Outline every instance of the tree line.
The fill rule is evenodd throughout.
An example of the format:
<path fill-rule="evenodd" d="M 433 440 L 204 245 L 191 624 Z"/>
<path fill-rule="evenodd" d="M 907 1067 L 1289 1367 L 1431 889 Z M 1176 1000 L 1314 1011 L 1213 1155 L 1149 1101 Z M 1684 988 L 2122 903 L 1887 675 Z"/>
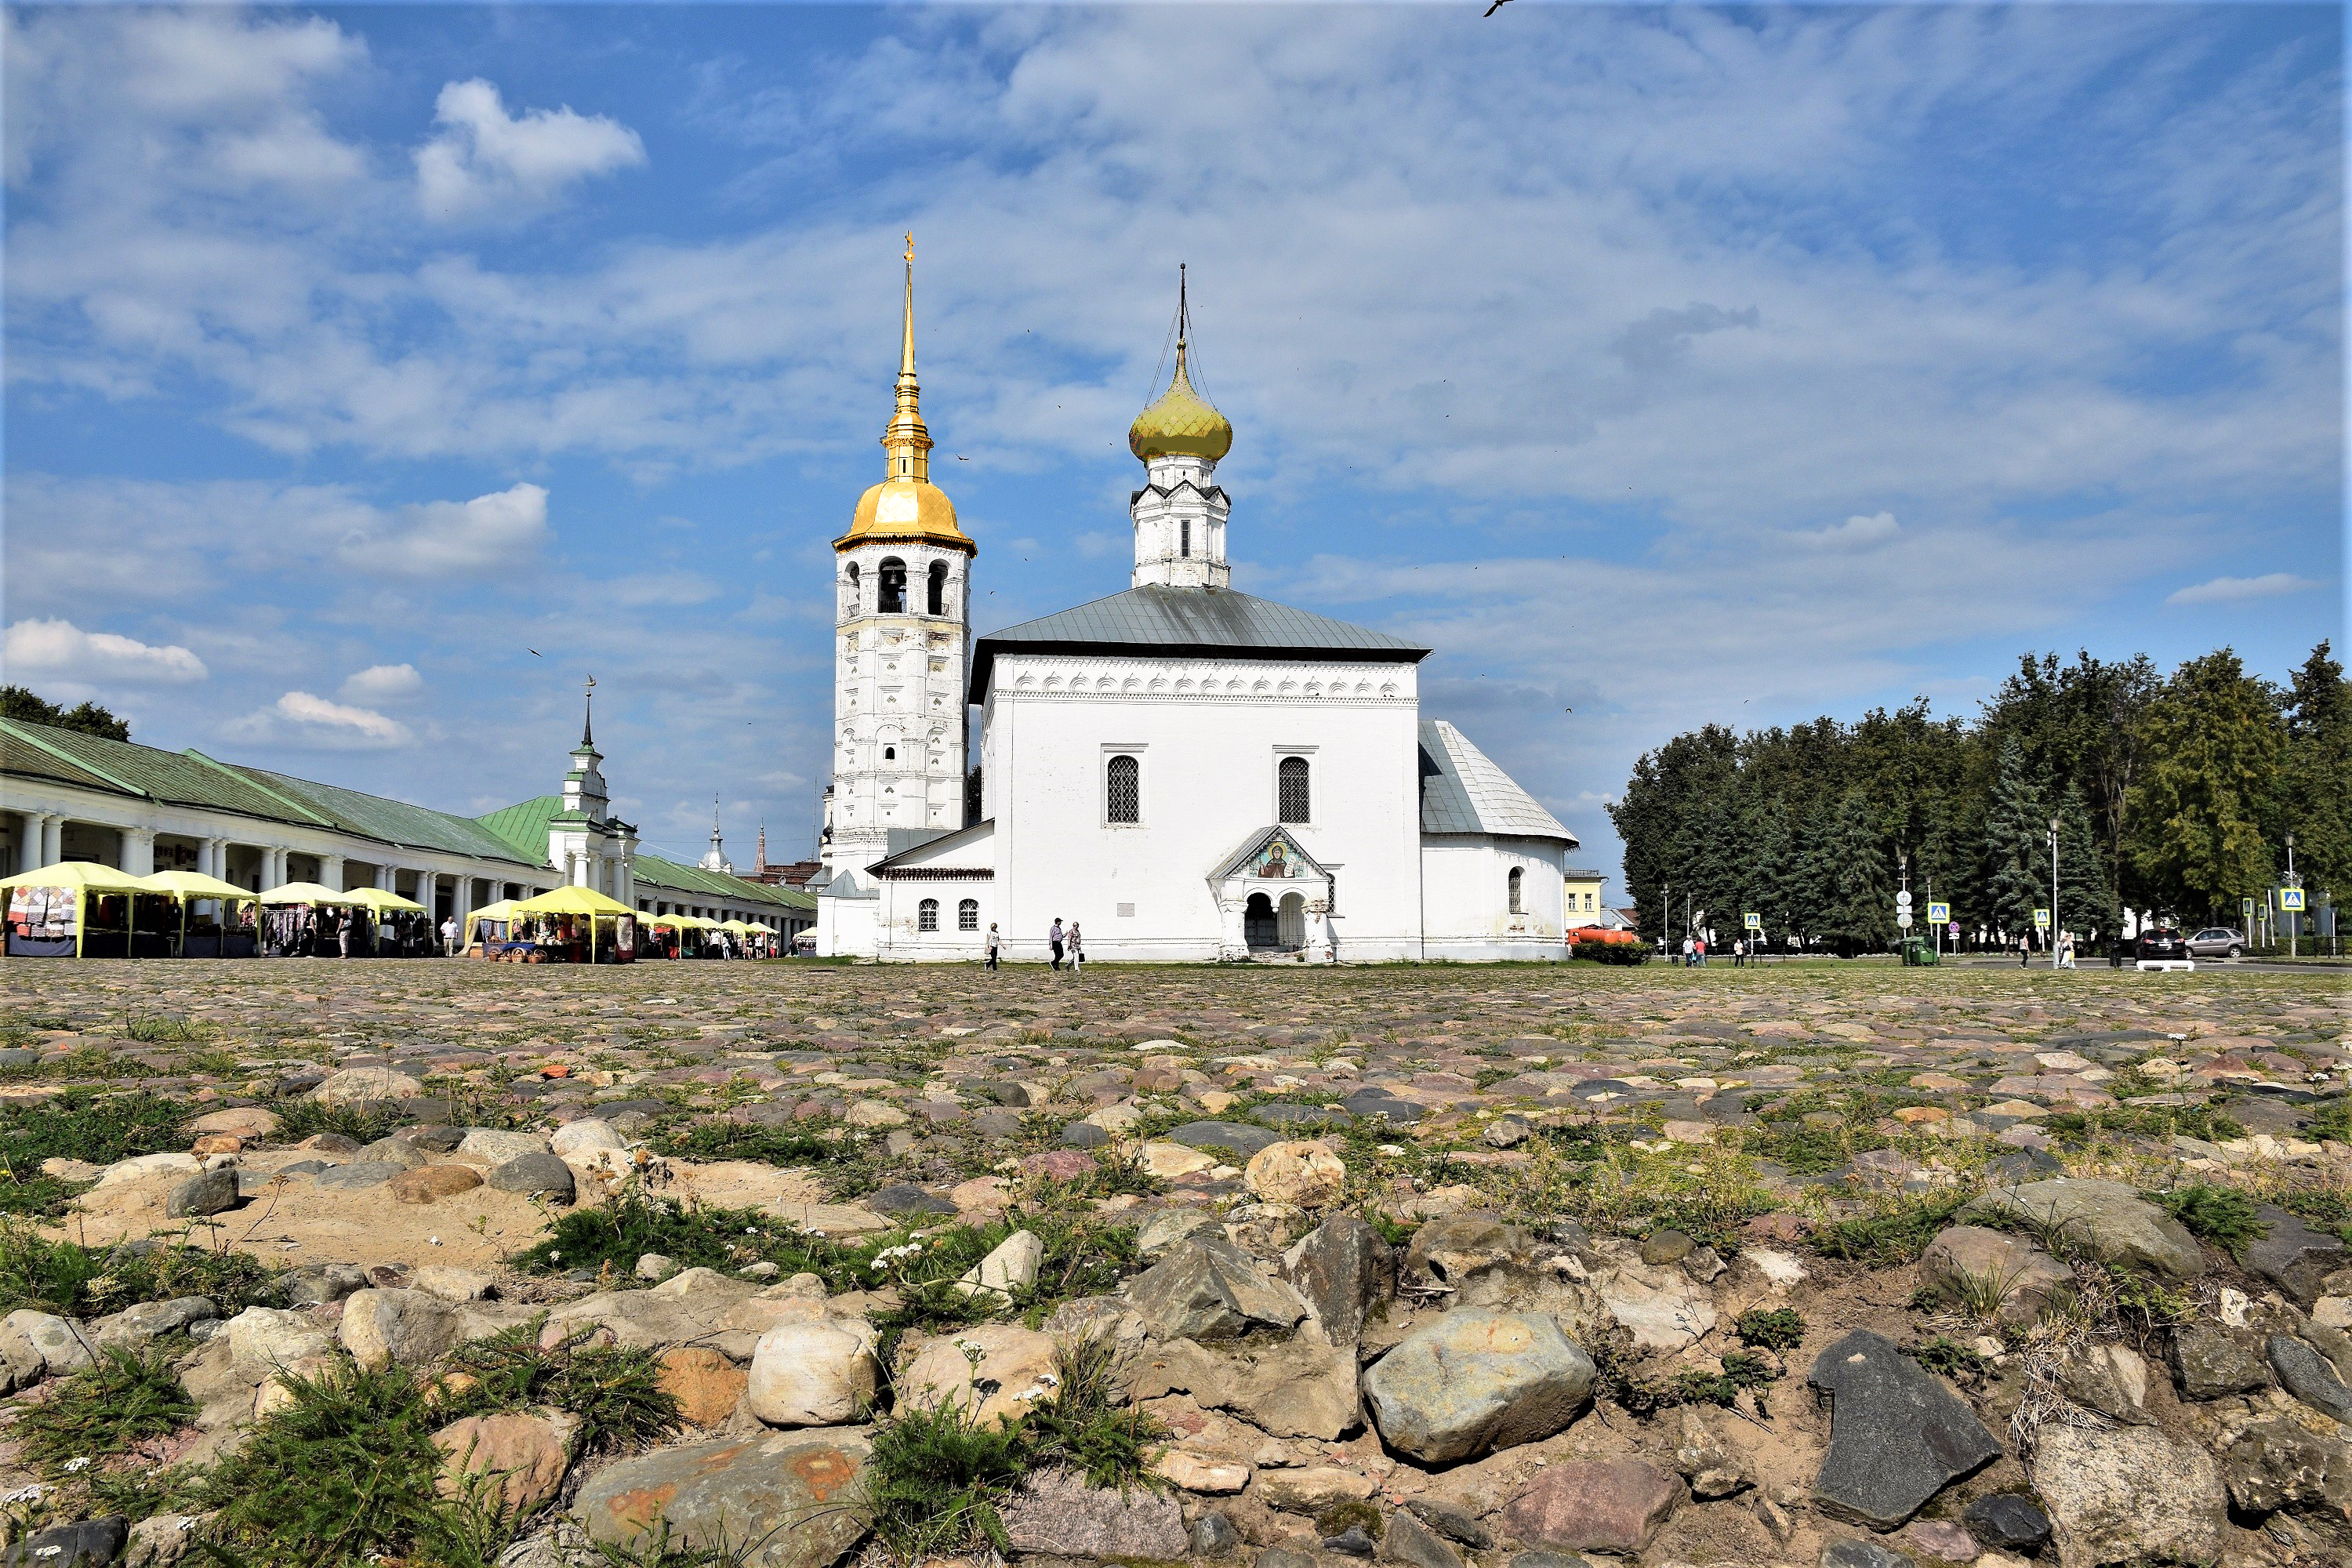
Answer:
<path fill-rule="evenodd" d="M 1895 710 L 1739 733 L 1718 724 L 1683 733 L 1641 758 L 1611 815 L 1624 845 L 1624 875 L 1645 936 L 1682 936 L 1685 908 L 1724 932 L 1755 910 L 1770 938 L 1800 938 L 1848 953 L 1886 946 L 1895 939 L 1895 896 L 1905 867 L 1923 920 L 1928 887 L 1965 929 L 2021 934 L 2051 900 L 2050 821 L 2058 819 L 2059 921 L 2080 938 L 2118 931 L 2126 907 L 2197 923 L 2237 924 L 2241 900 L 2279 883 L 2293 834 L 2294 866 L 2313 899 L 2352 884 L 2352 685 L 2324 640 L 2283 687 L 2249 672 L 2231 647 L 2190 659 L 2165 677 L 2144 654 L 2124 662 L 2030 653 L 1973 719 L 1932 716 L 1925 697 Z"/>

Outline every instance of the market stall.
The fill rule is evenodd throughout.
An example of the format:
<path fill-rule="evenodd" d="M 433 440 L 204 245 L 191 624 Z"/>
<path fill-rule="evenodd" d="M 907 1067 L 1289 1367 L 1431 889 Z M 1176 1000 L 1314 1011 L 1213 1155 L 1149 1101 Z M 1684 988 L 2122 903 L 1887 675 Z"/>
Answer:
<path fill-rule="evenodd" d="M 373 930 L 369 954 L 379 957 L 429 956 L 434 942 L 429 914 L 423 904 L 380 888 L 352 889 L 349 894 L 355 907 L 368 911 Z M 354 955 L 360 954 L 355 942 Z"/>
<path fill-rule="evenodd" d="M 157 896 L 142 879 L 110 867 L 86 861 L 68 861 L 0 879 L 8 895 L 5 952 L 10 956 L 124 957 L 133 952 L 134 905 L 140 895 Z"/>
<path fill-rule="evenodd" d="M 587 888 L 569 885 L 512 905 L 513 919 L 534 922 L 534 941 L 541 962 L 629 963 L 635 958 L 637 910 Z"/>
<path fill-rule="evenodd" d="M 469 912 L 459 951 L 463 955 L 493 958 L 501 957 L 510 946 L 529 947 L 529 943 L 514 942 L 512 932 L 512 912 L 515 900 L 500 900 Z"/>
<path fill-rule="evenodd" d="M 268 956 L 343 956 L 346 932 L 356 942 L 365 926 L 355 911 L 353 896 L 314 882 L 292 882 L 267 890 L 257 896 L 262 909 L 258 923 L 261 950 Z"/>
<path fill-rule="evenodd" d="M 227 957 L 247 958 L 258 955 L 257 923 L 257 896 L 252 891 L 199 872 L 173 869 L 139 879 L 145 887 L 175 902 L 178 920 L 173 952 L 190 958 Z"/>
<path fill-rule="evenodd" d="M 657 950 L 663 957 L 688 959 L 709 956 L 710 932 L 718 929 L 718 923 L 706 918 L 682 914 L 646 917 L 645 923 L 659 937 L 667 931 L 667 937 Z"/>

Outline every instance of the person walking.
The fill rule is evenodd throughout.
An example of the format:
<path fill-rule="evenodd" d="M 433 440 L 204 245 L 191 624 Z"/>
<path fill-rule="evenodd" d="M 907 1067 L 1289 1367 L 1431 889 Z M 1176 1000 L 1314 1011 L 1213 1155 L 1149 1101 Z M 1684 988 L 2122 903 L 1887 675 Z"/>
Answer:
<path fill-rule="evenodd" d="M 2021 967 L 2031 967 L 2031 940 L 2028 934 L 2021 933 L 2018 943 L 2021 959 Z"/>
<path fill-rule="evenodd" d="M 351 958 L 353 933 L 354 919 L 347 913 L 339 919 L 336 936 L 339 956 L 344 959 Z"/>
<path fill-rule="evenodd" d="M 440 928 L 440 935 L 444 957 L 455 956 L 457 930 L 455 915 L 444 919 Z"/>
<path fill-rule="evenodd" d="M 1681 944 L 1681 959 L 1683 967 L 1691 967 L 1694 963 L 1694 942 L 1692 938 L 1686 934 Z"/>
<path fill-rule="evenodd" d="M 1703 935 L 1696 942 L 1696 965 L 1703 967 L 1706 965 L 1707 956 L 1707 943 Z"/>
<path fill-rule="evenodd" d="M 1074 976 L 1081 974 L 1084 962 L 1083 941 L 1079 923 L 1074 920 L 1067 929 L 1066 939 L 1071 968 Z"/>
<path fill-rule="evenodd" d="M 1734 969 L 1744 967 L 1747 952 L 1747 941 L 1743 938 L 1737 938 L 1733 949 Z"/>
<path fill-rule="evenodd" d="M 985 966 L 989 972 L 998 972 L 1001 944 L 1001 936 L 996 922 L 991 922 L 985 941 Z"/>
<path fill-rule="evenodd" d="M 1055 917 L 1047 934 L 1051 968 L 1057 973 L 1061 968 L 1065 952 L 1065 935 L 1063 924 L 1059 917 Z"/>

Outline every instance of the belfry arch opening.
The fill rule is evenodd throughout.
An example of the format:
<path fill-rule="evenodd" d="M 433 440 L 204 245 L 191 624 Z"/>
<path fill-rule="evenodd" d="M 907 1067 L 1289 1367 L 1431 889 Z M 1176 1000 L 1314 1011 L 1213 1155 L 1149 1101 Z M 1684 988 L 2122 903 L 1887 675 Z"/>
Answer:
<path fill-rule="evenodd" d="M 895 557 L 883 559 L 877 569 L 877 612 L 885 614 L 904 613 L 906 609 L 907 569 L 904 561 Z"/>

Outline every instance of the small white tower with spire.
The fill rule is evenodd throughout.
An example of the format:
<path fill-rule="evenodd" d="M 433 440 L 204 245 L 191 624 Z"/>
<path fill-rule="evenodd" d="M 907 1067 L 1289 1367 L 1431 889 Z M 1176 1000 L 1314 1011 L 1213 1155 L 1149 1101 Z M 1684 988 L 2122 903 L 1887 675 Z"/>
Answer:
<path fill-rule="evenodd" d="M 1175 372 L 1167 391 L 1135 418 L 1129 431 L 1130 450 L 1147 465 L 1147 484 L 1130 496 L 1135 543 L 1132 586 L 1230 587 L 1225 534 L 1231 503 L 1213 479 L 1215 466 L 1232 447 L 1232 425 L 1192 388 L 1188 373 L 1189 303 L 1184 270 L 1181 263 Z"/>
<path fill-rule="evenodd" d="M 701 868 L 721 874 L 731 875 L 735 872 L 731 863 L 725 856 L 719 820 L 719 797 L 715 792 L 713 826 L 710 833 L 709 848 L 698 863 Z"/>
<path fill-rule="evenodd" d="M 583 725 L 581 742 L 572 752 L 572 765 L 564 777 L 561 808 L 549 822 L 549 864 L 561 869 L 567 883 L 585 887 L 627 903 L 634 900 L 635 827 L 610 816 L 607 787 L 601 773 L 602 757 L 593 739 L 593 679 L 587 679 L 583 702 Z"/>

